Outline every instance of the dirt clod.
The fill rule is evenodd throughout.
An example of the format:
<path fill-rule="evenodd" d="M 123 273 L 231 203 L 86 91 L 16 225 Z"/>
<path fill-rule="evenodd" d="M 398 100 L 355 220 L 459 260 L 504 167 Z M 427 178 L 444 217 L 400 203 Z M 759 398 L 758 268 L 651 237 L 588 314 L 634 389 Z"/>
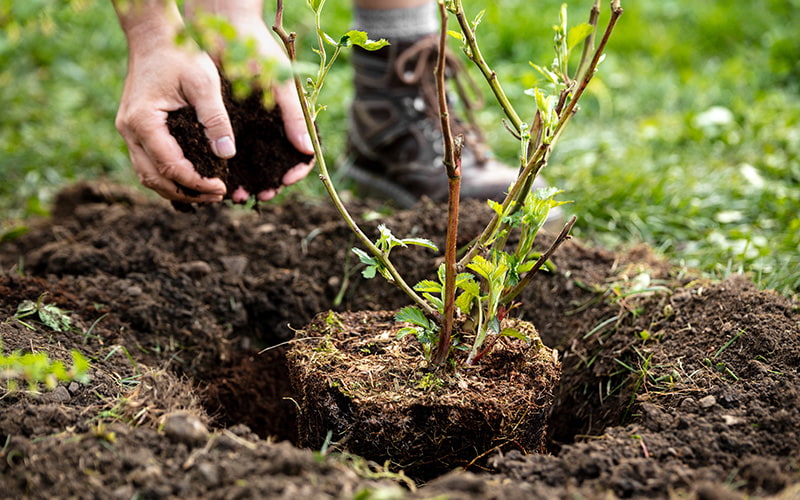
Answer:
<path fill-rule="evenodd" d="M 167 122 L 170 132 L 180 145 L 185 157 L 190 161 L 201 176 L 208 178 L 219 178 L 227 185 L 227 198 L 241 185 L 249 194 L 257 194 L 265 190 L 276 189 L 283 185 L 282 179 L 285 173 L 299 163 L 309 163 L 313 157 L 299 152 L 289 143 L 284 130 L 281 109 L 277 105 L 270 109 L 264 107 L 262 91 L 257 89 L 241 101 L 233 96 L 231 84 L 222 77 L 222 88 L 223 100 L 233 128 L 237 152 L 231 159 L 221 159 L 213 153 L 203 125 L 198 122 L 194 108 L 186 107 L 169 113 Z M 178 187 L 187 194 L 198 194 L 185 186 Z"/>
<path fill-rule="evenodd" d="M 168 438 L 191 445 L 197 445 L 202 444 L 208 439 L 208 431 L 205 425 L 195 416 L 189 413 L 183 412 L 177 412 L 165 416 L 163 428 L 164 433 Z"/>

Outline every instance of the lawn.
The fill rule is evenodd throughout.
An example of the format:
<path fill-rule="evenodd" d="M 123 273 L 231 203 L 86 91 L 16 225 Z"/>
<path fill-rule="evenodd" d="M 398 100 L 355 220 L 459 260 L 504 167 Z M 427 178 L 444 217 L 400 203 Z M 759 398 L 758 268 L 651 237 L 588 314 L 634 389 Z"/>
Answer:
<path fill-rule="evenodd" d="M 800 108 L 798 88 L 800 42 L 795 35 L 800 8 L 798 0 L 739 3 L 716 1 L 665 0 L 657 2 L 623 2 L 625 11 L 589 96 L 559 145 L 545 173 L 549 181 L 565 190 L 564 197 L 574 201 L 568 209 L 580 216 L 575 232 L 580 238 L 606 247 L 647 243 L 677 263 L 717 276 L 745 271 L 762 286 L 796 295 L 800 287 Z M 125 44 L 109 2 L 84 0 L 64 2 L 0 0 L 0 172 L 4 181 L 0 187 L 0 237 L 12 238 L 28 216 L 45 214 L 53 193 L 69 181 L 105 176 L 136 185 L 123 142 L 112 125 L 125 72 Z M 523 91 L 538 84 L 529 60 L 544 65 L 550 63 L 551 31 L 561 2 L 512 0 L 489 4 L 478 35 L 486 55 L 520 110 L 531 111 L 535 105 Z M 341 156 L 344 131 L 340 129 L 347 101 L 334 96 L 350 93 L 348 65 L 343 62 L 328 80 L 329 109 L 321 123 L 332 164 Z M 515 158 L 517 145 L 501 126 L 499 112 L 489 105 L 478 115 L 499 158 Z M 348 29 L 350 2 L 329 2 L 329 31 L 335 35 Z M 309 32 L 310 20 L 302 2 L 291 2 L 285 23 L 303 35 Z M 584 21 L 591 1 L 570 1 L 571 24 Z M 312 176 L 295 188 L 312 197 L 321 193 Z M 483 8 L 478 1 L 468 0 L 465 6 L 474 13 Z"/>

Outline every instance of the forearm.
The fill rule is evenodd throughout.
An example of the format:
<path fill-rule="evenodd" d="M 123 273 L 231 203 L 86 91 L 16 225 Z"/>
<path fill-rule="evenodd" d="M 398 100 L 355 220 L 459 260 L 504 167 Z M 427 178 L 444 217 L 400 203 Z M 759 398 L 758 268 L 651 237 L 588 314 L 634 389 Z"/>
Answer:
<path fill-rule="evenodd" d="M 150 47 L 156 46 L 166 41 L 173 43 L 176 35 L 183 25 L 179 10 L 174 0 L 112 0 L 121 27 L 127 39 L 130 52 L 134 53 L 139 50 L 146 50 Z"/>
<path fill-rule="evenodd" d="M 249 24 L 255 22 L 263 22 L 263 0 L 186 0 L 184 3 L 184 8 L 187 18 L 194 18 L 199 12 L 222 16 L 234 25 Z"/>

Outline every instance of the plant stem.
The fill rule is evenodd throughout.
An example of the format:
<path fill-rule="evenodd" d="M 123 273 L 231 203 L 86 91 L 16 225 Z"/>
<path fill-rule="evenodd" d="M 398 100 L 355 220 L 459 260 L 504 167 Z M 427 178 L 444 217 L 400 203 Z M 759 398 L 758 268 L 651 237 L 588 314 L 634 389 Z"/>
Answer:
<path fill-rule="evenodd" d="M 454 138 L 449 117 L 445 83 L 446 59 L 447 13 L 443 0 L 439 0 L 439 7 L 441 22 L 440 36 L 435 73 L 437 94 L 444 147 L 444 164 L 448 178 L 448 213 L 445 249 L 445 261 L 444 306 L 441 331 L 432 361 L 435 365 L 441 365 L 445 361 L 450 350 L 455 312 L 456 254 L 460 196 L 461 170 L 461 153 L 463 137 Z"/>
<path fill-rule="evenodd" d="M 463 8 L 462 0 L 455 0 L 453 13 L 454 13 L 466 42 L 468 50 L 465 51 L 467 55 L 476 65 L 484 76 L 499 104 L 503 110 L 517 134 L 521 133 L 523 123 L 508 99 L 497 77 L 497 73 L 490 68 L 482 55 L 475 36 L 475 31 L 470 25 Z"/>
<path fill-rule="evenodd" d="M 575 74 L 575 79 L 579 81 L 584 79 L 586 69 L 595 48 L 594 43 L 597 25 L 600 12 L 600 0 L 595 0 L 594 4 L 590 12 L 588 24 L 592 26 L 592 30 L 584 42 L 581 58 Z"/>
<path fill-rule="evenodd" d="M 602 56 L 609 39 L 615 27 L 617 21 L 623 12 L 619 0 L 612 0 L 611 5 L 611 15 L 603 35 L 593 56 L 584 76 L 580 81 L 569 103 L 560 118 L 558 123 L 554 129 L 552 142 L 554 143 L 560 136 L 566 125 L 577 110 L 576 107 L 579 100 L 586 89 L 594 74 Z"/>
<path fill-rule="evenodd" d="M 495 235 L 501 222 L 501 214 L 505 214 L 508 208 L 512 202 L 520 197 L 527 182 L 527 180 L 532 174 L 534 178 L 546 163 L 549 156 L 550 148 L 550 144 L 543 144 L 539 145 L 531 160 L 522 171 L 503 202 L 501 213 L 496 213 L 479 237 L 473 241 L 469 249 L 462 257 L 459 262 L 459 267 L 464 266 L 470 262 L 492 236 Z"/>
<path fill-rule="evenodd" d="M 577 87 L 566 105 L 560 100 L 558 107 L 562 109 L 549 142 L 544 142 L 544 131 L 538 129 L 538 114 L 532 132 L 531 140 L 538 144 L 533 150 L 527 162 L 503 203 L 501 213 L 505 212 L 514 200 L 521 200 L 525 189 L 547 163 L 552 146 L 556 143 L 568 122 L 577 110 L 577 104 L 592 78 L 612 32 L 618 19 L 623 12 L 619 0 L 611 0 L 611 16 L 601 40 L 586 68 L 581 80 L 572 82 Z M 477 49 L 473 32 L 468 23 L 460 0 L 455 0 L 455 14 L 471 52 L 467 55 L 479 67 L 495 93 L 496 98 L 508 117 L 513 121 L 508 111 L 512 107 L 497 81 L 494 72 L 487 73 L 488 66 Z M 474 240 L 459 262 L 459 266 L 463 266 L 470 262 L 496 233 L 501 224 L 501 215 L 495 214 L 480 236 Z M 562 92 L 569 93 L 570 89 L 566 89 Z M 565 98 L 567 94 L 562 94 L 561 99 Z"/>
<path fill-rule="evenodd" d="M 360 241 L 388 272 L 392 278 L 392 283 L 397 286 L 419 307 L 429 316 L 433 318 L 438 317 L 438 313 L 408 285 L 394 266 L 385 255 L 364 233 L 355 221 L 340 198 L 330 178 L 313 116 L 299 75 L 295 74 L 293 79 L 300 102 L 306 126 L 313 144 L 317 166 L 320 172 L 319 177 L 338 212 L 347 225 Z M 277 0 L 277 7 L 273 30 L 280 38 L 292 63 L 296 63 L 295 33 L 287 33 L 283 26 L 283 0 Z M 324 51 L 324 46 L 320 46 L 320 51 Z"/>
<path fill-rule="evenodd" d="M 530 282 L 536 273 L 553 254 L 566 240 L 571 239 L 569 233 L 577 219 L 577 217 L 573 215 L 565 225 L 562 230 L 551 245 L 539 258 L 531 270 L 526 273 L 519 283 L 506 293 L 501 299 L 501 303 L 505 305 L 513 301 Z"/>

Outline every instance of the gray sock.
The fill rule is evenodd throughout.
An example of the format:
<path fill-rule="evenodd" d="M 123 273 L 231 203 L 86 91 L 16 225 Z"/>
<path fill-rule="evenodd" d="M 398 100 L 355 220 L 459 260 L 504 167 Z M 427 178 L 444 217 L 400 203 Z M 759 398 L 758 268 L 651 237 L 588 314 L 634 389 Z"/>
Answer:
<path fill-rule="evenodd" d="M 392 9 L 374 9 L 354 8 L 354 29 L 367 32 L 369 38 L 374 39 L 384 38 L 392 42 L 413 41 L 438 31 L 440 27 L 437 4 L 434 0 L 426 4 L 416 7 Z"/>

